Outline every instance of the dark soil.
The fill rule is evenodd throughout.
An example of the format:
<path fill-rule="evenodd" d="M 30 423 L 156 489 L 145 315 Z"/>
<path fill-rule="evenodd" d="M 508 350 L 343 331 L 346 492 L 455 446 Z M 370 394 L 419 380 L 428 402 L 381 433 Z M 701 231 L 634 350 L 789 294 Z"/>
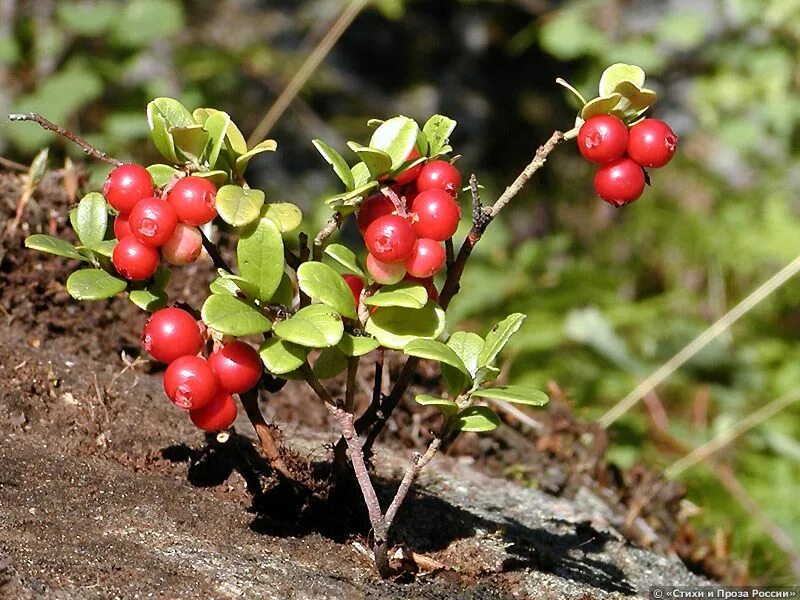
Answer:
<path fill-rule="evenodd" d="M 63 284 L 74 263 L 23 249 L 24 236 L 39 232 L 71 238 L 66 211 L 71 201 L 59 173 L 48 173 L 27 208 L 19 232 L 7 233 L 23 183 L 21 176 L 0 173 L 0 482 L 0 597 L 49 597 L 58 589 L 73 597 L 313 597 L 341 588 L 340 597 L 442 597 L 442 589 L 452 590 L 452 597 L 501 598 L 516 585 L 513 573 L 488 576 L 477 558 L 471 564 L 469 548 L 461 546 L 458 573 L 445 571 L 437 577 L 438 596 L 427 596 L 428 577 L 411 584 L 378 582 L 368 561 L 357 549 L 367 542 L 368 532 L 358 496 L 350 488 L 331 491 L 325 466 L 328 459 L 325 443 L 336 440 L 325 411 L 303 386 L 292 382 L 262 405 L 268 421 L 280 423 L 289 446 L 303 451 L 293 460 L 317 494 L 310 497 L 278 485 L 251 442 L 251 427 L 241 416 L 228 440 L 202 434 L 162 396 L 159 367 L 139 357 L 138 336 L 147 315 L 124 299 L 81 304 L 68 297 Z M 669 554 L 692 531 L 680 516 L 681 489 L 640 468 L 623 473 L 602 461 L 607 439 L 599 429 L 573 420 L 566 402 L 555 398 L 550 409 L 537 415 L 543 425 L 542 432 L 507 426 L 490 436 L 465 435 L 448 452 L 490 474 L 517 477 L 550 494 L 571 498 L 588 489 L 603 501 L 604 518 L 638 546 Z M 433 416 L 403 404 L 381 441 L 385 448 L 422 448 Z M 210 262 L 200 262 L 177 272 L 169 288 L 171 300 L 192 302 L 203 296 L 213 272 Z M 332 588 L 314 593 L 315 578 L 286 577 L 284 589 L 263 590 L 289 557 L 310 573 L 323 573 Z M 452 565 L 453 548 L 406 539 L 411 549 Z M 691 567 L 720 577 L 728 564 L 723 560 L 699 562 Z M 414 386 L 435 389 L 437 373 L 425 364 Z M 248 583 L 236 588 L 214 579 L 222 567 Z M 697 542 L 677 548 L 686 556 L 696 556 Z M 132 526 L 143 520 L 153 525 L 146 533 Z M 234 565 L 223 557 L 236 554 L 246 561 Z M 389 358 L 393 376 L 399 367 L 398 359 Z M 185 564 L 189 547 L 193 548 L 192 564 Z"/>

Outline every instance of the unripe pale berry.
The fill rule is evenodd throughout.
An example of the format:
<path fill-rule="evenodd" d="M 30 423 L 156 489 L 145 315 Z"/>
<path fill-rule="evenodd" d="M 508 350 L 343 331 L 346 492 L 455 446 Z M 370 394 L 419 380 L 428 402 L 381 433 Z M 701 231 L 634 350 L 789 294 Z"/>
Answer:
<path fill-rule="evenodd" d="M 412 203 L 413 221 L 413 228 L 418 237 L 442 241 L 449 239 L 457 230 L 461 214 L 461 209 L 457 201 L 445 191 L 437 189 L 431 189 L 418 194 Z"/>
<path fill-rule="evenodd" d="M 382 193 L 378 193 L 370 196 L 361 203 L 357 215 L 357 227 L 363 236 L 371 223 L 381 216 L 389 215 L 395 212 L 395 207 L 391 200 Z"/>
<path fill-rule="evenodd" d="M 382 262 L 395 263 L 403 261 L 412 250 L 416 237 L 414 230 L 408 220 L 397 215 L 387 215 L 378 218 L 370 224 L 365 234 L 365 243 L 369 251 L 374 257 Z"/>
<path fill-rule="evenodd" d="M 618 207 L 634 201 L 642 194 L 645 186 L 645 176 L 641 166 L 628 157 L 624 157 L 616 161 L 599 167 L 594 178 L 594 187 L 596 192 L 602 199 L 611 204 Z"/>
<path fill-rule="evenodd" d="M 117 272 L 127 280 L 136 281 L 146 280 L 156 272 L 159 262 L 159 254 L 157 249 L 142 243 L 132 235 L 119 240 L 115 246 L 112 255 L 112 263 Z"/>
<path fill-rule="evenodd" d="M 160 362 L 169 363 L 182 356 L 196 354 L 202 349 L 203 341 L 203 335 L 198 323 L 192 315 L 186 311 L 175 307 L 161 309 L 153 313 L 143 329 L 142 340 L 142 348 Z"/>
<path fill-rule="evenodd" d="M 626 126 L 618 117 L 611 115 L 597 115 L 586 120 L 580 128 L 577 138 L 578 148 L 582 155 L 589 161 L 600 164 L 612 162 L 622 157 L 626 150 L 629 134 Z"/>
<path fill-rule="evenodd" d="M 202 237 L 200 231 L 195 227 L 181 223 L 178 223 L 173 233 L 161 248 L 161 255 L 167 262 L 173 265 L 180 266 L 194 262 L 199 256 L 202 250 Z"/>
<path fill-rule="evenodd" d="M 190 410 L 189 415 L 191 420 L 195 426 L 206 431 L 217 431 L 225 429 L 231 426 L 234 422 L 237 416 L 238 409 L 234 398 L 229 394 L 220 389 L 207 405 L 197 410 Z"/>
<path fill-rule="evenodd" d="M 424 165 L 419 174 L 416 181 L 416 186 L 419 193 L 433 189 L 444 191 L 453 196 L 457 196 L 461 186 L 462 180 L 461 175 L 457 168 L 447 161 L 437 160 Z"/>
<path fill-rule="evenodd" d="M 132 235 L 132 233 L 128 218 L 126 215 L 121 214 L 115 217 L 113 226 L 114 230 L 115 237 L 120 240 L 128 236 Z"/>
<path fill-rule="evenodd" d="M 359 306 L 361 293 L 364 287 L 364 280 L 359 276 L 352 274 L 343 274 L 342 277 L 349 288 L 353 296 L 356 308 Z"/>
<path fill-rule="evenodd" d="M 167 196 L 167 200 L 175 209 L 180 222 L 198 226 L 210 222 L 216 217 L 217 213 L 215 206 L 215 201 L 217 189 L 208 179 L 194 176 L 190 176 L 179 179 L 170 190 Z"/>
<path fill-rule="evenodd" d="M 205 359 L 198 356 L 188 355 L 177 358 L 169 365 L 164 373 L 163 386 L 166 394 L 173 403 L 180 408 L 191 410 L 195 410 L 205 407 L 214 397 L 219 387 L 217 377 Z"/>
<path fill-rule="evenodd" d="M 235 341 L 226 345 L 209 355 L 208 364 L 217 376 L 220 388 L 229 393 L 243 393 L 251 389 L 259 382 L 263 369 L 262 362 L 256 350 L 246 343 L 239 341 Z"/>
<path fill-rule="evenodd" d="M 400 185 L 406 185 L 416 180 L 423 168 L 424 163 L 420 163 L 394 177 L 395 182 Z M 421 156 L 419 152 L 416 148 L 412 148 L 405 161 L 415 160 Z"/>
<path fill-rule="evenodd" d="M 415 277 L 427 278 L 432 276 L 439 271 L 444 264 L 446 259 L 446 254 L 440 243 L 434 240 L 425 238 L 420 238 L 416 242 L 411 252 L 405 261 L 405 266 L 407 273 Z"/>
<path fill-rule="evenodd" d="M 631 128 L 627 145 L 627 153 L 630 158 L 643 167 L 659 168 L 665 166 L 672 158 L 677 148 L 678 137 L 664 121 L 650 118 L 639 122 Z"/>
<path fill-rule="evenodd" d="M 402 280 L 406 273 L 405 265 L 401 262 L 392 264 L 379 261 L 371 254 L 367 254 L 366 261 L 366 268 L 373 280 L 377 283 L 384 285 L 391 285 L 397 283 Z"/>
<path fill-rule="evenodd" d="M 168 240 L 175 230 L 178 221 L 176 212 L 173 206 L 157 197 L 143 199 L 138 202 L 130 213 L 128 218 L 131 231 L 140 242 L 155 247 L 160 246 Z"/>
<path fill-rule="evenodd" d="M 134 164 L 124 164 L 114 169 L 109 175 L 103 187 L 103 194 L 110 205 L 123 214 L 129 213 L 140 200 L 153 196 L 155 192 L 153 181 L 148 171 L 140 165 Z"/>

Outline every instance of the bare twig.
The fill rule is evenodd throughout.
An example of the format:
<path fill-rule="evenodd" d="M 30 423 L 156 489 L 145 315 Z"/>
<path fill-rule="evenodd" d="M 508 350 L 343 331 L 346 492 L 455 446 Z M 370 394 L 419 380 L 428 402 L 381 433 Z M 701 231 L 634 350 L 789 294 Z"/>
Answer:
<path fill-rule="evenodd" d="M 97 149 L 84 139 L 71 131 L 53 123 L 38 113 L 15 113 L 8 116 L 11 121 L 28 121 L 36 123 L 45 129 L 56 133 L 68 139 L 82 148 L 86 154 L 93 158 L 109 163 L 115 166 L 121 166 L 123 162 Z"/>
<path fill-rule="evenodd" d="M 2 157 L 0 157 L 0 166 L 13 170 L 24 172 L 28 171 L 29 167 L 15 161 Z"/>
<path fill-rule="evenodd" d="M 345 399 L 345 410 L 352 414 L 355 409 L 355 393 L 357 385 L 356 379 L 360 357 L 356 356 L 348 357 L 347 368 L 346 396 Z"/>
<path fill-rule="evenodd" d="M 452 268 L 455 262 L 454 244 L 452 238 L 450 238 L 445 241 L 446 259 L 446 267 L 448 272 Z"/>
<path fill-rule="evenodd" d="M 230 273 L 232 272 L 229 266 L 219 251 L 218 247 L 208 238 L 201 228 L 198 228 L 201 234 L 203 247 L 204 247 L 211 258 L 216 269 L 223 269 Z"/>
<path fill-rule="evenodd" d="M 342 214 L 337 211 L 330 218 L 324 226 L 315 237 L 313 244 L 313 260 L 317 261 L 321 260 L 325 244 L 329 237 L 341 226 L 343 218 Z"/>
<path fill-rule="evenodd" d="M 405 499 L 421 470 L 427 465 L 437 452 L 442 441 L 440 437 L 435 436 L 425 453 L 422 455 L 415 453 L 409 466 L 406 471 L 398 489 L 390 505 L 385 514 L 384 519 L 388 530 L 391 526 L 398 511 Z"/>
<path fill-rule="evenodd" d="M 288 480 L 294 480 L 285 463 L 282 457 L 271 430 L 264 417 L 258 405 L 258 391 L 255 389 L 239 395 L 241 402 L 252 425 L 258 437 L 262 451 L 275 471 Z"/>

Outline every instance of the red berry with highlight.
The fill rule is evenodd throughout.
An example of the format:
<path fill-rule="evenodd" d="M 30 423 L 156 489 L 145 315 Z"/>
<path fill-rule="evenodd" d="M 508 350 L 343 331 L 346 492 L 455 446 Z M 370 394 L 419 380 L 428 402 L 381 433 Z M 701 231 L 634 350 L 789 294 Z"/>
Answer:
<path fill-rule="evenodd" d="M 415 277 L 426 278 L 432 276 L 439 271 L 444 264 L 446 259 L 446 254 L 440 243 L 434 240 L 425 238 L 422 238 L 417 240 L 410 254 L 405 261 L 405 266 L 407 273 Z"/>
<path fill-rule="evenodd" d="M 203 335 L 198 323 L 192 315 L 186 311 L 175 307 L 169 307 L 157 311 L 153 313 L 144 328 L 142 336 L 142 348 L 160 362 L 169 363 L 182 356 L 197 354 L 202 349 L 203 341 Z"/>
<path fill-rule="evenodd" d="M 164 374 L 163 385 L 166 394 L 173 403 L 180 408 L 191 410 L 196 410 L 204 407 L 214 398 L 219 386 L 217 377 L 206 360 L 198 356 L 188 355 L 176 359 L 168 366 Z"/>
<path fill-rule="evenodd" d="M 189 415 L 191 420 L 195 426 L 206 431 L 217 431 L 226 429 L 233 424 L 237 416 L 238 409 L 235 401 L 231 395 L 223 391 L 218 391 L 208 404 L 201 408 L 196 410 L 190 410 Z"/>
<path fill-rule="evenodd" d="M 417 179 L 423 167 L 423 163 L 419 163 L 396 176 L 394 180 L 398 185 L 405 185 L 410 183 Z M 413 148 L 406 158 L 406 161 L 415 160 L 421 156 L 419 152 L 416 148 Z"/>
<path fill-rule="evenodd" d="M 395 263 L 403 261 L 410 254 L 416 240 L 414 229 L 406 219 L 397 215 L 387 215 L 378 218 L 370 224 L 365 234 L 365 242 L 369 251 L 377 260 L 387 263 Z"/>
<path fill-rule="evenodd" d="M 457 201 L 446 192 L 438 189 L 431 189 L 418 194 L 412 204 L 412 211 L 416 216 L 413 223 L 413 228 L 418 237 L 442 241 L 449 239 L 457 230 L 461 214 L 461 209 Z"/>
<path fill-rule="evenodd" d="M 211 354 L 208 359 L 208 364 L 217 376 L 220 388 L 229 393 L 243 393 L 251 389 L 258 383 L 263 369 L 261 360 L 256 350 L 246 343 L 239 341 L 235 341 L 224 346 Z"/>
<path fill-rule="evenodd" d="M 627 156 L 614 162 L 599 167 L 594 178 L 594 187 L 596 192 L 603 200 L 617 207 L 635 201 L 644 192 L 645 182 L 645 176 L 642 167 Z"/>
<path fill-rule="evenodd" d="M 629 157 L 643 167 L 659 168 L 664 166 L 671 160 L 677 149 L 678 137 L 666 123 L 658 119 L 646 119 L 631 127 L 627 147 L 627 153 Z"/>
<path fill-rule="evenodd" d="M 461 175 L 457 168 L 450 163 L 442 160 L 437 160 L 424 165 L 416 180 L 417 191 L 422 192 L 434 189 L 444 191 L 453 196 L 457 195 L 461 187 L 462 181 Z"/>
<path fill-rule="evenodd" d="M 375 282 L 384 285 L 391 285 L 400 282 L 406 274 L 405 266 L 402 262 L 390 264 L 379 261 L 371 254 L 367 254 L 366 261 L 366 267 L 369 274 Z"/>
<path fill-rule="evenodd" d="M 135 205 L 128 218 L 131 231 L 140 242 L 152 246 L 161 246 L 170 238 L 175 230 L 178 221 L 176 212 L 172 205 L 158 198 L 153 197 L 142 200 Z"/>
<path fill-rule="evenodd" d="M 110 205 L 123 214 L 129 213 L 139 201 L 145 198 L 151 197 L 155 194 L 155 190 L 152 178 L 145 168 L 136 164 L 124 164 L 114 169 L 109 175 L 103 187 L 103 194 Z"/>
<path fill-rule="evenodd" d="M 128 218 L 126 215 L 121 214 L 115 217 L 113 226 L 114 230 L 115 237 L 119 240 L 123 239 L 128 236 L 132 235 L 132 233 Z"/>
<path fill-rule="evenodd" d="M 625 124 L 618 118 L 612 115 L 599 115 L 587 119 L 580 128 L 577 138 L 578 148 L 582 155 L 589 161 L 600 164 L 605 164 L 617 160 L 624 155 L 628 142 L 628 130 Z"/>
<path fill-rule="evenodd" d="M 189 176 L 178 180 L 167 195 L 167 200 L 175 209 L 179 221 L 196 226 L 205 224 L 213 220 L 217 215 L 215 201 L 217 189 L 208 179 L 194 176 Z"/>
<path fill-rule="evenodd" d="M 343 274 L 342 277 L 352 293 L 356 308 L 359 305 L 361 293 L 364 287 L 364 280 L 359 276 L 352 274 Z"/>
<path fill-rule="evenodd" d="M 200 231 L 195 227 L 181 223 L 177 223 L 174 232 L 161 248 L 161 255 L 167 262 L 173 265 L 180 266 L 194 262 L 200 255 L 202 248 L 202 239 Z"/>
<path fill-rule="evenodd" d="M 112 263 L 117 272 L 127 280 L 140 281 L 148 279 L 156 272 L 159 262 L 159 254 L 156 248 L 142 243 L 132 235 L 119 240 L 115 246 L 112 255 Z"/>
<path fill-rule="evenodd" d="M 361 203 L 357 216 L 357 226 L 362 235 L 364 234 L 371 223 L 381 216 L 389 215 L 395 212 L 395 207 L 392 201 L 387 197 L 381 193 L 377 193 L 370 196 Z"/>

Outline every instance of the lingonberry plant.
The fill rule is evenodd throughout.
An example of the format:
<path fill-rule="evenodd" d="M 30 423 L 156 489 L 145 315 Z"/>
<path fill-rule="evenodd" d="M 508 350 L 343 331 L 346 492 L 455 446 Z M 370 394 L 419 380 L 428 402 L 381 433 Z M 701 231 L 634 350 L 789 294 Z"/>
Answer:
<path fill-rule="evenodd" d="M 445 311 L 458 290 L 465 265 L 487 227 L 561 143 L 577 137 L 580 153 L 599 165 L 594 188 L 603 199 L 617 206 L 636 200 L 646 185 L 645 167 L 663 167 L 675 152 L 676 137 L 665 123 L 641 117 L 656 98 L 644 85 L 644 72 L 636 66 L 617 64 L 606 70 L 600 81 L 600 96 L 589 102 L 563 81 L 584 103 L 574 129 L 555 132 L 516 179 L 491 206 L 481 202 L 477 177 L 470 176 L 471 226 L 456 254 L 453 238 L 461 221 L 461 177 L 448 141 L 457 123 L 446 116 L 434 115 L 422 127 L 404 115 L 367 123 L 374 128 L 368 144 L 347 143 L 357 160 L 352 167 L 340 153 L 319 139 L 312 142 L 343 184 L 345 190 L 325 200 L 333 215 L 312 242 L 300 232 L 298 252 L 287 242 L 302 223 L 302 212 L 291 203 L 265 202 L 265 193 L 249 186 L 244 177 L 248 162 L 260 153 L 277 150 L 271 139 L 250 148 L 228 114 L 206 107 L 191 112 L 174 99 L 159 98 L 147 105 L 147 116 L 154 143 L 167 162 L 146 167 L 121 163 L 89 145 L 85 140 L 35 114 L 11 116 L 12 120 L 32 120 L 77 142 L 91 156 L 115 164 L 101 193 L 87 193 L 69 215 L 80 245 L 45 235 L 32 235 L 26 246 L 86 263 L 66 280 L 67 291 L 78 300 L 101 300 L 125 292 L 137 306 L 152 313 L 142 333 L 142 349 L 167 366 L 163 379 L 165 395 L 201 429 L 214 431 L 231 427 L 237 416 L 236 394 L 277 477 L 301 485 L 286 463 L 258 406 L 259 391 L 275 391 L 285 379 L 305 380 L 330 412 L 342 435 L 333 452 L 338 474 L 354 473 L 372 526 L 376 567 L 383 576 L 389 573 L 387 553 L 391 524 L 421 469 L 461 432 L 486 432 L 501 424 L 492 406 L 508 402 L 540 407 L 548 401 L 543 392 L 520 386 L 495 386 L 497 357 L 526 316 L 512 313 L 484 336 L 464 331 L 446 332 Z M 388 507 L 381 506 L 369 473 L 373 443 L 403 396 L 421 358 L 440 363 L 444 394 L 415 396 L 418 404 L 436 408 L 441 416 L 426 453 L 414 455 Z M 199 257 L 204 246 L 217 271 L 206 298 L 194 305 L 168 306 L 169 267 L 189 264 Z M 214 241 L 213 221 L 218 218 L 236 231 L 236 270 L 230 267 Z M 363 264 L 355 250 L 329 240 L 353 214 L 367 250 Z M 356 395 L 357 372 L 364 356 L 374 354 L 374 392 L 362 411 Z M 384 353 L 403 353 L 406 362 L 388 394 L 384 394 Z M 323 381 L 346 372 L 344 398 L 334 398 Z"/>

